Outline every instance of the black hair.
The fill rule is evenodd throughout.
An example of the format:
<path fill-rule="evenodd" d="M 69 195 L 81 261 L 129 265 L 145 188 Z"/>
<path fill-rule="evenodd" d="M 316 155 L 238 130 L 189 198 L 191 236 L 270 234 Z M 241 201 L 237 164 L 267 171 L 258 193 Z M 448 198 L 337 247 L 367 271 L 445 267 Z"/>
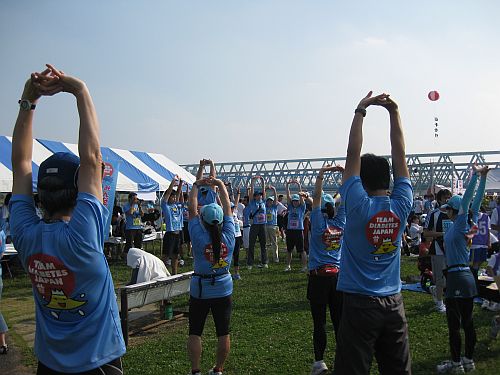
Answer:
<path fill-rule="evenodd" d="M 138 195 L 137 194 L 133 192 L 132 192 L 128 194 L 128 200 L 129 200 L 134 197 Z"/>
<path fill-rule="evenodd" d="M 73 209 L 76 205 L 76 201 L 78 193 L 78 188 L 65 188 L 63 182 L 60 178 L 52 176 L 47 176 L 38 182 L 38 194 L 41 206 L 44 211 L 48 216 L 52 216 L 57 213 L 62 212 L 66 212 Z"/>
<path fill-rule="evenodd" d="M 329 219 L 333 219 L 335 215 L 335 208 L 333 204 L 329 202 L 325 204 L 325 208 L 323 208 L 322 207 L 321 212 L 327 214 Z"/>
<path fill-rule="evenodd" d="M 213 264 L 217 264 L 221 258 L 222 238 L 222 225 L 220 225 L 215 222 L 213 224 L 209 224 L 205 222 L 207 230 L 210 236 L 211 240 L 213 255 Z"/>
<path fill-rule="evenodd" d="M 447 196 L 446 195 L 450 196 L 452 195 L 450 190 L 446 189 L 441 189 L 443 190 L 439 190 L 436 196 L 436 200 L 439 202 L 441 202 L 441 198 L 442 200 L 443 196 Z"/>
<path fill-rule="evenodd" d="M 12 193 L 7 193 L 4 199 L 4 205 L 7 206 L 9 205 L 10 200 L 12 196 Z"/>
<path fill-rule="evenodd" d="M 373 154 L 363 154 L 361 158 L 360 177 L 364 188 L 370 190 L 388 190 L 390 185 L 390 167 L 387 159 Z"/>

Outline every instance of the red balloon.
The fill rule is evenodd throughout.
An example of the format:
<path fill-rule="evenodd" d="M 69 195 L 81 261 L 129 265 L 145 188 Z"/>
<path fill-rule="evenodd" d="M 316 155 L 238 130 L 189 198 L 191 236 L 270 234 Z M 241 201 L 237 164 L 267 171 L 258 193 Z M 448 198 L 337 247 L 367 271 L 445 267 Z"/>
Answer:
<path fill-rule="evenodd" d="M 440 96 L 438 92 L 436 91 L 430 91 L 428 94 L 428 96 L 429 100 L 433 101 L 437 101 L 438 100 Z"/>

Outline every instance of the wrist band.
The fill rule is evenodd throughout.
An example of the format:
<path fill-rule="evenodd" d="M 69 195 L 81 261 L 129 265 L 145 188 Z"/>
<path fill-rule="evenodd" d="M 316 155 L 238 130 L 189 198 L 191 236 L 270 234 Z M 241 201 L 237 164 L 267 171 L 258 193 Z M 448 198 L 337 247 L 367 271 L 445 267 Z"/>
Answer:
<path fill-rule="evenodd" d="M 360 108 L 356 108 L 354 112 L 355 114 L 358 113 L 362 115 L 364 117 L 365 117 L 367 112 L 366 109 Z"/>

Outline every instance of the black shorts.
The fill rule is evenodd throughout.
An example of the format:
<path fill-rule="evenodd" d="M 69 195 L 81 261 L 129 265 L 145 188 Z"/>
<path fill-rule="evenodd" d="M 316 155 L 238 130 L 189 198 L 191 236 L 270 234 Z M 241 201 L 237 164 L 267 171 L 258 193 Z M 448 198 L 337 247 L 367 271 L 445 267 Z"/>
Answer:
<path fill-rule="evenodd" d="M 163 239 L 163 251 L 166 256 L 177 255 L 179 254 L 181 237 L 180 232 L 165 232 Z"/>
<path fill-rule="evenodd" d="M 83 372 L 78 372 L 77 375 L 123 375 L 123 371 L 121 357 L 104 364 L 97 368 Z M 70 373 L 65 373 L 56 371 L 51 369 L 40 362 L 38 362 L 37 375 L 64 375 Z"/>
<path fill-rule="evenodd" d="M 232 296 L 208 299 L 199 299 L 191 296 L 189 303 L 189 335 L 201 336 L 203 332 L 206 319 L 208 315 L 209 311 L 211 311 L 215 325 L 217 337 L 228 335 L 230 331 L 230 321 L 232 309 Z"/>
<path fill-rule="evenodd" d="M 188 228 L 188 222 L 184 222 L 184 225 L 182 231 L 183 236 L 183 240 L 182 243 L 190 243 L 191 241 Z"/>
<path fill-rule="evenodd" d="M 285 218 L 281 215 L 277 215 L 277 223 L 278 227 L 280 230 L 284 229 L 285 225 Z"/>
<path fill-rule="evenodd" d="M 294 247 L 296 248 L 298 253 L 300 253 L 304 251 L 304 239 L 303 230 L 295 230 L 288 229 L 286 232 L 286 241 L 287 251 L 289 252 L 293 252 Z"/>

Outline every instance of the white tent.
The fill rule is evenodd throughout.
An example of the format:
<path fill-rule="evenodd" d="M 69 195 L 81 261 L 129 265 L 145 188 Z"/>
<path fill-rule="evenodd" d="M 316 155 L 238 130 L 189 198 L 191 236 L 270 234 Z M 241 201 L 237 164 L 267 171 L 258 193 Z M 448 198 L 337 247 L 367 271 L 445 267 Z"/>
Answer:
<path fill-rule="evenodd" d="M 118 160 L 120 165 L 117 186 L 117 191 L 153 192 L 166 190 L 173 176 L 177 175 L 191 185 L 196 178 L 164 155 L 144 152 L 101 147 L 102 156 L 105 161 L 111 159 Z M 33 186 L 36 187 L 36 180 L 40 163 L 55 152 L 70 152 L 78 156 L 78 146 L 73 144 L 37 139 L 33 140 Z M 10 137 L 0 136 L 0 192 L 10 192 L 12 188 L 12 168 L 11 159 L 12 143 Z"/>

